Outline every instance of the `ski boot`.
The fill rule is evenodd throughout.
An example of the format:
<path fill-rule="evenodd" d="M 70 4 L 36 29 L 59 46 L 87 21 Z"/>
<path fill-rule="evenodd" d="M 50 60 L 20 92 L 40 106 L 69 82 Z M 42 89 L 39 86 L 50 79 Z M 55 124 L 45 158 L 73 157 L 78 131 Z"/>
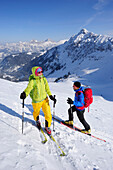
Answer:
<path fill-rule="evenodd" d="M 82 133 L 91 134 L 91 129 L 87 130 L 83 129 L 81 131 Z"/>
<path fill-rule="evenodd" d="M 49 121 L 45 120 L 45 129 L 48 135 L 51 135 L 51 130 L 49 126 L 48 128 L 48 122 Z"/>
<path fill-rule="evenodd" d="M 45 129 L 48 135 L 51 135 L 51 129 L 49 127 L 45 127 Z"/>
<path fill-rule="evenodd" d="M 40 130 L 41 128 L 41 124 L 39 120 L 37 120 L 36 123 L 37 128 Z"/>
<path fill-rule="evenodd" d="M 65 124 L 69 126 L 73 127 L 73 121 L 67 120 L 63 122 Z"/>

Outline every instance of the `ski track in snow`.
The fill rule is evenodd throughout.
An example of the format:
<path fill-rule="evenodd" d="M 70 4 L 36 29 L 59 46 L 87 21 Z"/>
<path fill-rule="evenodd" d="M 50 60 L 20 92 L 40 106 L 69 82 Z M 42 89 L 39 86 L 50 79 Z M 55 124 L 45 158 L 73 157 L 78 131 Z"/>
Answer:
<path fill-rule="evenodd" d="M 61 152 L 53 141 L 46 135 L 48 141 L 44 144 L 41 143 L 43 137 L 36 127 L 32 125 L 34 122 L 32 114 L 33 108 L 32 110 L 31 99 L 28 97 L 25 101 L 25 106 L 24 110 L 25 114 L 24 125 L 24 132 L 23 136 L 21 130 L 22 124 L 22 106 L 21 101 L 19 98 L 20 93 L 26 88 L 27 82 L 15 83 L 4 80 L 0 80 L 0 85 L 2 90 L 0 93 L 0 143 L 0 170 L 21 170 L 58 170 L 85 170 L 83 169 L 92 170 L 102 170 L 100 169 L 109 170 L 113 170 L 113 139 L 112 120 L 113 116 L 111 112 L 113 109 L 113 102 L 109 102 L 98 96 L 94 96 L 95 101 L 92 105 L 88 114 L 87 109 L 85 115 L 86 119 L 91 125 L 92 129 L 92 133 L 96 136 L 106 140 L 107 142 L 100 141 L 91 137 L 78 132 L 73 131 L 67 127 L 62 125 L 55 121 L 55 132 L 52 133 L 55 139 L 66 154 L 67 155 L 63 157 L 59 156 Z M 56 94 L 57 98 L 57 102 L 55 111 L 56 116 L 64 120 L 68 118 L 67 112 L 68 106 L 66 100 L 69 96 L 73 98 L 74 94 L 70 86 L 71 82 L 64 83 L 50 83 L 50 88 L 53 94 Z M 83 128 L 75 113 L 74 116 L 74 122 L 77 127 Z M 42 110 L 40 114 L 40 119 L 43 127 L 44 125 L 44 118 Z M 51 110 L 53 104 L 50 100 Z M 53 129 L 53 125 L 52 123 L 51 129 Z"/>

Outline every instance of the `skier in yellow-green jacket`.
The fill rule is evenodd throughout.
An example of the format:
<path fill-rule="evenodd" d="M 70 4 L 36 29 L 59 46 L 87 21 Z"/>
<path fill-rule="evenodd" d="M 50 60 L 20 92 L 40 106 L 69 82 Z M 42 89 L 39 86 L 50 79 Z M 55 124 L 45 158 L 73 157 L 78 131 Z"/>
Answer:
<path fill-rule="evenodd" d="M 48 134 L 51 134 L 51 129 L 50 129 L 52 118 L 51 111 L 49 103 L 49 100 L 47 96 L 48 95 L 50 99 L 54 101 L 54 103 L 56 103 L 56 99 L 52 96 L 47 80 L 43 75 L 42 67 L 36 66 L 32 68 L 32 74 L 31 76 L 30 74 L 29 81 L 27 88 L 21 93 L 20 98 L 23 99 L 24 99 L 30 94 L 31 99 L 32 97 L 33 114 L 34 119 L 36 122 L 37 127 L 40 129 L 41 125 L 39 118 L 40 111 L 41 107 L 43 112 L 44 112 L 45 118 L 45 128 Z"/>

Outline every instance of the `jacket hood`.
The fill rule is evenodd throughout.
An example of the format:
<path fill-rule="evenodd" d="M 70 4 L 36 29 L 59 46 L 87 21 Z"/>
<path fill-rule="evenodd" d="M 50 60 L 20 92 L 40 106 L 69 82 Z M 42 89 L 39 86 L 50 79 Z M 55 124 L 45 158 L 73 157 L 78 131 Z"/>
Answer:
<path fill-rule="evenodd" d="M 34 77 L 34 78 L 38 78 L 39 77 L 35 75 L 35 73 L 36 69 L 40 67 L 41 66 L 34 66 L 36 67 L 32 67 L 32 73 Z"/>

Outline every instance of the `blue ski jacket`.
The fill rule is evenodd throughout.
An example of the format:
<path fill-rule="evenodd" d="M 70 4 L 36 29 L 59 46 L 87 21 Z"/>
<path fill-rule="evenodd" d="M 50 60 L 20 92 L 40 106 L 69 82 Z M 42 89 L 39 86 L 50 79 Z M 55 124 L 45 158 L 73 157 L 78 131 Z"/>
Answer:
<path fill-rule="evenodd" d="M 83 87 L 78 88 L 80 89 L 75 90 L 75 97 L 73 103 L 75 106 L 77 110 L 81 111 L 85 109 L 84 106 L 84 95 L 81 91 L 85 90 L 84 89 Z"/>

